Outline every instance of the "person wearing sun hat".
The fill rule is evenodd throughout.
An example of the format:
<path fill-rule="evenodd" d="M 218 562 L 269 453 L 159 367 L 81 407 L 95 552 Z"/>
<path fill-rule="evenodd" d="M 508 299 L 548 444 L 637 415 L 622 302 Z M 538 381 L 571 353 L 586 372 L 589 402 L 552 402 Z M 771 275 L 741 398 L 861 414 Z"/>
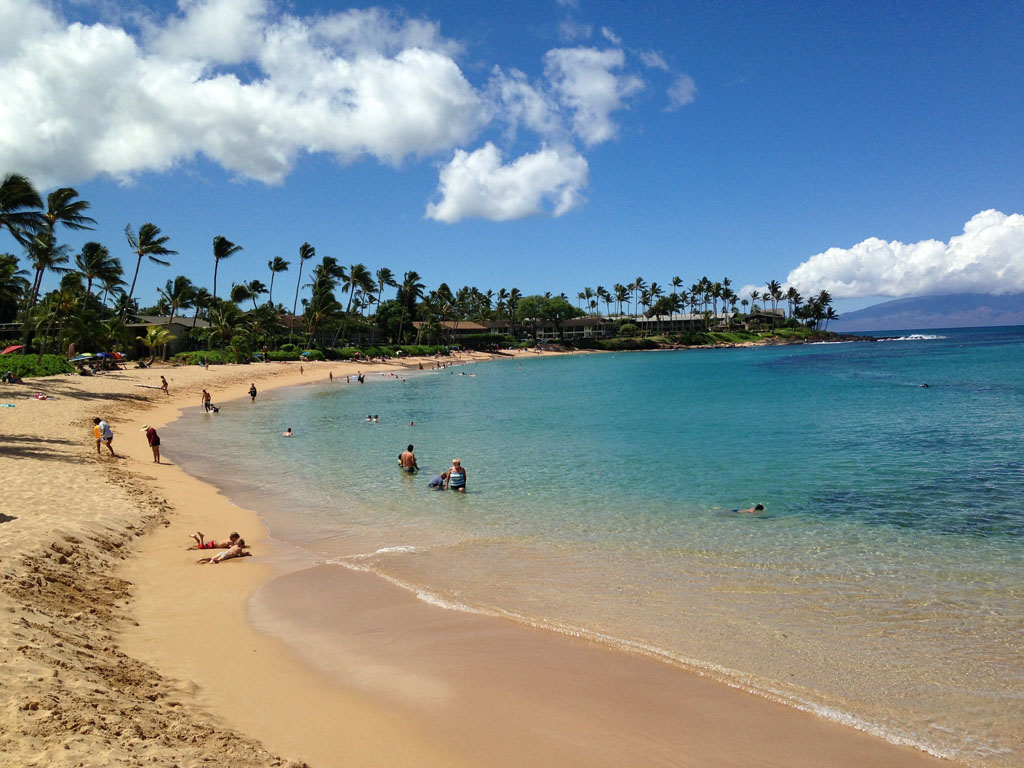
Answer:
<path fill-rule="evenodd" d="M 145 432 L 149 444 L 152 449 L 155 463 L 161 463 L 160 456 L 160 438 L 155 428 L 149 425 L 143 425 L 140 431 Z"/>

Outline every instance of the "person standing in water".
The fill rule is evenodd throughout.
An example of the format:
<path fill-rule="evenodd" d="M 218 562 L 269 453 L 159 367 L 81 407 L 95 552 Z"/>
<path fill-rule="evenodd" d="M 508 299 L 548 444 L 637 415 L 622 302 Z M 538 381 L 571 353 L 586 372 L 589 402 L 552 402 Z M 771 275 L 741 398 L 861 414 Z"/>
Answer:
<path fill-rule="evenodd" d="M 409 443 L 407 450 L 400 454 L 399 461 L 404 471 L 408 473 L 413 473 L 418 471 L 418 467 L 416 458 L 413 452 L 413 445 Z"/>
<path fill-rule="evenodd" d="M 445 489 L 449 489 L 455 491 L 466 492 L 467 476 L 466 469 L 462 466 L 459 458 L 452 459 L 452 465 L 448 471 L 448 476 L 446 480 Z"/>
<path fill-rule="evenodd" d="M 252 402 L 255 402 L 257 395 L 257 389 L 254 383 L 251 383 L 248 393 L 250 396 Z"/>

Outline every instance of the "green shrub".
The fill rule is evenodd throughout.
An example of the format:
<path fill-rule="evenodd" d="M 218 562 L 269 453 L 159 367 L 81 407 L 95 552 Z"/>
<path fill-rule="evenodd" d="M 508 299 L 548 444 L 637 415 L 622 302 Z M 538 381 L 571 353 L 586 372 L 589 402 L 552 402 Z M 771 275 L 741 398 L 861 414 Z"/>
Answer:
<path fill-rule="evenodd" d="M 403 355 L 412 356 L 431 356 L 437 354 L 445 354 L 445 347 L 440 345 L 404 345 L 399 347 Z"/>
<path fill-rule="evenodd" d="M 291 350 L 280 349 L 282 350 L 269 351 L 267 355 L 268 359 L 272 361 L 295 361 L 299 359 L 299 353 L 294 349 L 294 345 L 289 345 L 293 347 Z"/>
<path fill-rule="evenodd" d="M 636 325 L 632 323 L 623 323 L 619 329 L 619 336 L 625 338 L 632 338 L 636 336 L 638 329 Z"/>
<path fill-rule="evenodd" d="M 468 335 L 460 340 L 460 344 L 467 348 L 478 349 L 489 347 L 509 341 L 510 337 L 504 334 L 498 333 L 481 333 Z"/>
<path fill-rule="evenodd" d="M 609 351 L 644 350 L 660 348 L 658 343 L 648 339 L 613 338 L 615 339 L 600 339 L 596 340 L 598 349 Z"/>
<path fill-rule="evenodd" d="M 38 355 L 32 354 L 10 354 L 0 358 L 0 372 L 12 371 L 16 376 L 24 378 L 47 376 L 70 373 L 75 371 L 74 367 L 62 355 L 43 354 L 41 361 Z"/>
<path fill-rule="evenodd" d="M 285 343 L 279 346 L 279 351 L 284 352 L 298 352 L 296 345 L 292 343 Z"/>
<path fill-rule="evenodd" d="M 234 356 L 230 351 L 224 350 L 212 350 L 208 351 L 194 350 L 195 351 L 181 352 L 173 356 L 173 360 L 185 365 L 203 365 L 208 361 L 210 365 L 216 365 L 230 363 L 234 362 Z"/>

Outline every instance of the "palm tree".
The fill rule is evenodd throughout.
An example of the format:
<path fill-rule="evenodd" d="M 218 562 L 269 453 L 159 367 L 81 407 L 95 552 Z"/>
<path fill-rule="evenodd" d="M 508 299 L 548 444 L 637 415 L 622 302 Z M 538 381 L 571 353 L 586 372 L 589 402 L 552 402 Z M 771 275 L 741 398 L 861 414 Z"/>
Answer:
<path fill-rule="evenodd" d="M 673 289 L 673 293 L 678 293 L 681 286 L 683 282 L 680 276 L 675 276 L 671 278 L 670 283 Z"/>
<path fill-rule="evenodd" d="M 794 286 L 790 286 L 787 291 L 786 298 L 790 307 L 790 318 L 795 317 L 804 299 Z"/>
<path fill-rule="evenodd" d="M 404 325 L 407 314 L 414 316 L 416 302 L 424 296 L 425 285 L 419 281 L 420 277 L 416 271 L 408 271 L 404 274 L 402 283 L 398 289 L 398 299 L 402 307 L 402 315 L 399 328 L 398 340 L 401 344 Z"/>
<path fill-rule="evenodd" d="M 232 284 L 229 294 L 231 302 L 239 305 L 246 301 L 251 300 L 255 303 L 255 298 L 248 284 L 244 282 L 239 284 Z"/>
<path fill-rule="evenodd" d="M 622 305 L 629 301 L 630 288 L 622 284 L 616 283 L 613 288 L 615 292 L 615 300 L 618 306 L 617 309 L 617 314 L 622 317 Z"/>
<path fill-rule="evenodd" d="M 42 211 L 42 200 L 26 176 L 14 173 L 5 174 L 0 184 L 0 230 L 6 227 L 18 243 L 27 247 L 29 235 L 43 228 L 46 224 Z"/>
<path fill-rule="evenodd" d="M 613 297 L 609 291 L 602 286 L 598 286 L 596 290 L 597 296 L 599 299 L 605 303 L 605 313 L 606 315 L 610 314 L 610 305 L 613 301 Z"/>
<path fill-rule="evenodd" d="M 296 290 L 295 295 L 295 300 L 293 304 L 293 317 L 296 313 L 297 309 L 299 289 L 301 282 L 302 267 L 305 261 L 315 257 L 316 253 L 315 248 L 307 242 L 302 244 L 299 249 L 299 266 Z"/>
<path fill-rule="evenodd" d="M 90 202 L 83 200 L 73 200 L 78 194 L 76 190 L 68 187 L 58 189 L 48 194 L 46 210 L 43 212 L 44 226 L 51 234 L 55 234 L 56 226 L 60 225 L 68 229 L 77 230 L 93 229 L 92 225 L 96 223 L 94 219 L 83 214 L 90 206 Z"/>
<path fill-rule="evenodd" d="M 28 241 L 27 250 L 36 272 L 29 298 L 28 310 L 32 308 L 37 301 L 44 273 L 47 269 L 59 273 L 65 273 L 70 270 L 61 266 L 69 261 L 68 247 L 63 245 L 57 245 L 52 234 L 44 228 L 31 236 Z"/>
<path fill-rule="evenodd" d="M 133 232 L 130 223 L 126 227 L 125 232 L 127 240 L 132 250 L 137 256 L 137 262 L 131 286 L 127 295 L 128 305 L 133 297 L 140 266 L 144 256 L 148 258 L 150 262 L 163 266 L 170 266 L 169 262 L 157 257 L 162 256 L 177 255 L 176 251 L 168 249 L 165 244 L 169 241 L 169 236 L 162 236 L 158 227 L 150 222 L 141 226 L 137 234 Z"/>
<path fill-rule="evenodd" d="M 168 280 L 163 289 L 157 289 L 162 300 L 167 304 L 169 313 L 166 325 L 168 332 L 178 309 L 186 309 L 192 306 L 195 295 L 195 287 L 189 278 L 179 275 L 173 281 Z M 162 358 L 166 360 L 166 345 L 162 351 Z"/>
<path fill-rule="evenodd" d="M 381 267 L 376 272 L 376 279 L 378 288 L 377 301 L 378 308 L 381 301 L 383 291 L 386 286 L 393 287 L 397 287 L 397 283 L 394 278 L 393 272 L 388 267 Z"/>
<path fill-rule="evenodd" d="M 766 291 L 763 297 L 770 298 L 772 305 L 772 322 L 774 328 L 776 324 L 776 312 L 778 303 L 783 297 L 780 283 L 775 280 L 771 280 L 766 285 Z"/>
<path fill-rule="evenodd" d="M 315 257 L 315 248 L 306 242 L 299 247 L 299 265 L 295 296 L 293 305 L 292 320 L 289 324 L 289 343 L 291 342 L 293 331 L 294 320 L 297 311 L 298 299 L 301 282 L 302 268 L 305 261 Z"/>
<path fill-rule="evenodd" d="M 275 276 L 278 273 L 286 271 L 290 265 L 290 262 L 278 256 L 267 262 L 271 275 L 271 280 L 268 295 L 268 301 L 273 304 L 272 294 Z"/>
<path fill-rule="evenodd" d="M 244 316 L 240 309 L 233 303 L 229 301 L 218 300 L 211 295 L 208 316 L 210 327 L 208 342 L 208 348 L 212 348 L 213 340 L 216 336 L 224 343 L 228 342 L 242 324 L 244 320 Z"/>
<path fill-rule="evenodd" d="M 26 271 L 19 268 L 17 259 L 13 254 L 0 254 L 0 323 L 12 322 L 15 318 L 18 306 L 30 287 Z"/>
<path fill-rule="evenodd" d="M 638 302 L 638 296 L 639 292 L 646 289 L 646 282 L 639 275 L 629 286 L 633 293 L 633 305 L 635 309 L 634 316 L 638 314 L 639 305 Z"/>
<path fill-rule="evenodd" d="M 255 310 L 257 307 L 257 300 L 259 296 L 268 293 L 267 287 L 260 280 L 254 280 L 247 283 L 250 294 L 250 298 L 252 299 Z"/>
<path fill-rule="evenodd" d="M 83 244 L 81 252 L 75 255 L 75 263 L 82 278 L 86 280 L 86 293 L 91 293 L 91 286 L 95 280 L 104 285 L 120 280 L 123 270 L 118 259 L 110 256 L 109 250 L 100 243 L 90 241 Z"/>
<path fill-rule="evenodd" d="M 235 244 L 223 236 L 218 235 L 213 238 L 213 250 L 215 261 L 215 267 L 213 283 L 213 297 L 216 298 L 217 294 L 217 275 L 220 261 L 229 257 L 243 249 L 243 247 Z"/>
<path fill-rule="evenodd" d="M 204 287 L 195 287 L 193 293 L 192 302 L 195 309 L 190 333 L 195 334 L 195 329 L 200 312 L 209 309 L 213 295 Z"/>
<path fill-rule="evenodd" d="M 150 350 L 151 356 L 149 362 L 150 366 L 156 359 L 156 348 L 166 344 L 178 338 L 165 327 L 161 326 L 152 325 L 147 327 L 146 336 L 137 336 L 136 340 L 141 342 Z"/>
<path fill-rule="evenodd" d="M 370 271 L 366 268 L 364 264 L 361 263 L 350 266 L 347 274 L 342 274 L 342 292 L 349 292 L 349 297 L 345 312 L 349 313 L 354 298 L 358 292 L 366 293 L 372 291 L 376 284 Z"/>

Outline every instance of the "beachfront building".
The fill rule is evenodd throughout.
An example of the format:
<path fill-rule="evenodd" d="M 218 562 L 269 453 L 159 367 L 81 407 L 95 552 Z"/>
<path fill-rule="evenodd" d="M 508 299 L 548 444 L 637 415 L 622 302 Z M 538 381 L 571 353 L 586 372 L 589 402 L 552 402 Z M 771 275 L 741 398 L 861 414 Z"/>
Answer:
<path fill-rule="evenodd" d="M 772 328 L 784 325 L 786 320 L 786 313 L 785 309 L 781 307 L 773 308 L 760 308 L 754 307 L 746 316 L 743 326 L 745 330 L 752 330 L 762 328 Z"/>
<path fill-rule="evenodd" d="M 136 315 L 137 321 L 126 325 L 133 337 L 146 337 L 148 327 L 156 327 L 167 328 L 175 337 L 168 345 L 168 353 L 172 355 L 185 349 L 187 336 L 193 328 L 197 330 L 210 328 L 210 324 L 206 320 L 183 316 L 175 316 L 168 325 L 169 316 L 162 316 Z M 137 341 L 134 357 L 148 356 L 148 351 L 142 343 Z"/>
<path fill-rule="evenodd" d="M 562 321 L 560 329 L 555 323 L 542 323 L 537 326 L 537 338 L 544 341 L 561 340 L 574 340 L 588 338 L 610 338 L 615 336 L 617 332 L 617 324 L 603 317 L 595 316 L 583 316 Z"/>
<path fill-rule="evenodd" d="M 464 321 L 441 321 L 433 323 L 422 321 L 414 321 L 413 325 L 417 333 L 417 343 L 419 343 L 421 335 L 430 332 L 432 327 L 435 333 L 440 333 L 445 343 L 456 344 L 465 341 L 471 336 L 490 333 L 490 329 L 485 325 L 475 322 L 462 320 Z"/>

